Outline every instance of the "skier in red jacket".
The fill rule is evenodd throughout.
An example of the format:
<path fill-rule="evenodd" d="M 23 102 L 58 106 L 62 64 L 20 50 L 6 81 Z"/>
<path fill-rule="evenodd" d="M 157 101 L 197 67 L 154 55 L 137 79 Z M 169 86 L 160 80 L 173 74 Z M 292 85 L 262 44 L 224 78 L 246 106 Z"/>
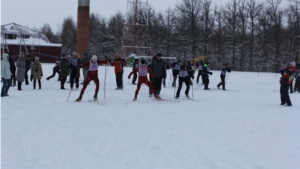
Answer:
<path fill-rule="evenodd" d="M 95 82 L 96 86 L 94 98 L 95 101 L 98 101 L 97 96 L 99 89 L 99 85 L 98 70 L 98 66 L 101 64 L 106 64 L 108 63 L 107 60 L 102 60 L 104 61 L 97 60 L 97 56 L 95 55 L 94 55 L 91 60 L 87 62 L 80 66 L 80 68 L 86 67 L 86 66 L 88 67 L 88 71 L 86 81 L 85 79 L 84 84 L 79 97 L 76 101 L 81 101 L 83 95 L 86 88 L 89 83 L 89 82 L 93 80 Z"/>
<path fill-rule="evenodd" d="M 137 88 L 135 92 L 135 95 L 133 100 L 136 100 L 141 86 L 143 83 L 147 85 L 150 88 L 156 99 L 160 99 L 160 97 L 156 95 L 156 93 L 152 85 L 148 80 L 147 77 L 147 73 L 149 73 L 154 80 L 154 75 L 151 70 L 146 64 L 145 66 L 145 60 L 141 60 L 141 63 L 138 68 L 136 68 L 129 74 L 128 79 L 130 79 L 130 76 L 135 73 L 138 72 L 139 76 L 138 81 Z"/>

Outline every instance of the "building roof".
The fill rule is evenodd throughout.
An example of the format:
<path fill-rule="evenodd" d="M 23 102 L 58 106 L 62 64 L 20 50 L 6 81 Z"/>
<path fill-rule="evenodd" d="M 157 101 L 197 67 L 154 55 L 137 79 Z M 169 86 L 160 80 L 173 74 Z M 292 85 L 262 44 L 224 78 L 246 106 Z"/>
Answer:
<path fill-rule="evenodd" d="M 21 35 L 29 35 L 29 38 L 24 39 L 27 46 L 43 46 L 56 47 L 60 47 L 63 45 L 61 44 L 57 44 L 51 43 L 47 37 L 43 34 L 39 32 L 28 28 L 21 25 L 19 25 L 15 23 L 11 23 L 9 24 L 1 25 L 1 43 L 4 34 L 14 34 L 16 35 L 16 39 L 6 39 L 8 45 L 20 45 L 20 39 Z"/>

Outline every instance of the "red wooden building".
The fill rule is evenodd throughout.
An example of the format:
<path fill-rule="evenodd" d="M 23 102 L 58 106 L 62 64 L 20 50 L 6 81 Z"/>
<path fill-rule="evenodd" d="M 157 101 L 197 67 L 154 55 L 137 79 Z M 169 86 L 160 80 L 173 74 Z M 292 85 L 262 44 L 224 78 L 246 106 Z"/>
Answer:
<path fill-rule="evenodd" d="M 23 52 L 32 56 L 32 60 L 36 56 L 40 57 L 40 62 L 49 63 L 53 63 L 58 60 L 60 60 L 61 54 L 61 48 L 62 44 L 54 44 L 50 42 L 46 36 L 37 31 L 32 30 L 23 26 L 13 23 L 8 24 L 1 26 L 1 56 L 3 52 L 10 52 L 14 57 L 16 61 L 20 53 Z"/>

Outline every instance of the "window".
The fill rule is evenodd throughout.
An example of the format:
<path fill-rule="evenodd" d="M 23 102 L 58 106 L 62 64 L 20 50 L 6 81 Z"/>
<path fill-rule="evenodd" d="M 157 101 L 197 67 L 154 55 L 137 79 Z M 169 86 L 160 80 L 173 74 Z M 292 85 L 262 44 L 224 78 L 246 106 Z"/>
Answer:
<path fill-rule="evenodd" d="M 17 35 L 16 37 L 16 34 L 5 34 L 6 39 L 16 39 Z"/>

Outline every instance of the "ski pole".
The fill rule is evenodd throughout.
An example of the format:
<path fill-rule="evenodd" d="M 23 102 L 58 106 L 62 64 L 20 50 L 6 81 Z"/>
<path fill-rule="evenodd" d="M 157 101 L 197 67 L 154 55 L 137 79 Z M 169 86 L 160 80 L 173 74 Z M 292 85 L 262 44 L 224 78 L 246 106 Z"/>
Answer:
<path fill-rule="evenodd" d="M 194 100 L 193 89 L 193 85 L 194 83 L 192 81 L 192 97 Z"/>
<path fill-rule="evenodd" d="M 73 80 L 73 85 L 74 85 L 74 80 L 75 78 L 76 79 L 80 70 L 80 67 L 75 77 Z M 70 96 L 72 91 L 72 87 L 70 90 L 70 91 L 67 101 L 68 102 Z M 70 82 L 71 84 L 71 81 Z M 74 87 L 74 86 L 73 86 L 73 87 Z"/>

